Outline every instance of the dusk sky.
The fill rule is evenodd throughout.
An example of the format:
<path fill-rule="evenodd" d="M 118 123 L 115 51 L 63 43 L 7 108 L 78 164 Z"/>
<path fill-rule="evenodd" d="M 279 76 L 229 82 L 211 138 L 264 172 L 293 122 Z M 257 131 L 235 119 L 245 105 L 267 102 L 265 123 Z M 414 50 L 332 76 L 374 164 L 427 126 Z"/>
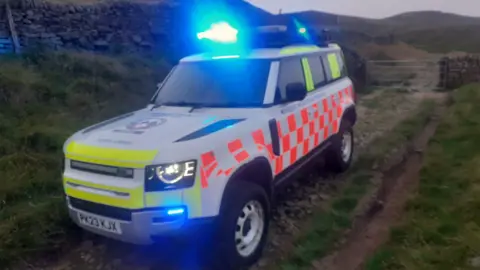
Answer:
<path fill-rule="evenodd" d="M 250 2 L 264 9 L 276 14 L 281 7 L 284 13 L 291 12 L 309 10 L 316 10 L 346 15 L 350 15 L 373 18 L 381 18 L 390 16 L 409 11 L 428 10 L 434 10 L 455 13 L 463 15 L 476 16 L 480 16 L 480 0 L 247 0 Z"/>

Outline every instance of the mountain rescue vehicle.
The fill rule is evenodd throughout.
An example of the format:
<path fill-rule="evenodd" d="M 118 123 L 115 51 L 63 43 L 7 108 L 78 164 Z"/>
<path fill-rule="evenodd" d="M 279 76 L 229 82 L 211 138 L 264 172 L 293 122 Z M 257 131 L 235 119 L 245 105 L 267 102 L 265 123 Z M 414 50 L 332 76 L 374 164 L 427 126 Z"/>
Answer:
<path fill-rule="evenodd" d="M 322 154 L 325 158 L 327 168 L 336 172 L 344 172 L 351 164 L 354 145 L 354 135 L 352 129 L 356 121 L 355 100 L 352 82 L 347 75 L 341 47 L 328 42 L 320 46 L 306 42 L 291 42 L 289 37 L 286 42 L 278 42 L 270 47 L 256 46 L 238 53 L 225 54 L 229 47 L 220 53 L 208 52 L 183 58 L 159 86 L 150 103 L 144 108 L 100 123 L 77 132 L 67 140 L 64 146 L 65 158 L 63 176 L 63 183 L 70 215 L 74 222 L 84 229 L 107 237 L 138 244 L 151 244 L 157 236 L 185 233 L 189 229 L 210 226 L 214 229 L 218 257 L 228 269 L 251 265 L 259 259 L 266 241 L 273 197 L 276 190 Z M 238 31 L 227 23 L 211 24 L 211 29 L 198 34 L 198 38 L 221 43 L 236 43 Z M 292 31 L 287 26 L 269 26 L 256 29 L 265 36 Z M 296 27 L 297 34 L 304 35 L 308 29 Z"/>

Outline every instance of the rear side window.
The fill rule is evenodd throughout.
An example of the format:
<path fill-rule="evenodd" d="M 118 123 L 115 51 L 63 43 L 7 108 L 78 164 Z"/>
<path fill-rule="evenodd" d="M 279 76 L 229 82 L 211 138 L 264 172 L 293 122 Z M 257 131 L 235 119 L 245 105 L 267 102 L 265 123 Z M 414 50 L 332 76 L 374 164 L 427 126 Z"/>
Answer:
<path fill-rule="evenodd" d="M 300 58 L 288 58 L 280 61 L 280 67 L 278 83 L 278 88 L 276 92 L 275 99 L 275 103 L 280 102 L 286 99 L 286 86 L 291 83 L 301 83 L 305 84 L 304 74 L 303 69 Z"/>
<path fill-rule="evenodd" d="M 315 89 L 320 87 L 324 85 L 326 82 L 325 73 L 323 65 L 320 56 L 316 55 L 318 56 L 312 56 L 308 57 L 308 61 L 312 75 L 312 77 L 314 84 Z"/>
<path fill-rule="evenodd" d="M 326 72 L 328 81 L 332 81 L 340 79 L 346 76 L 347 76 L 346 67 L 340 52 L 331 52 L 322 55 L 322 61 L 325 67 Z"/>

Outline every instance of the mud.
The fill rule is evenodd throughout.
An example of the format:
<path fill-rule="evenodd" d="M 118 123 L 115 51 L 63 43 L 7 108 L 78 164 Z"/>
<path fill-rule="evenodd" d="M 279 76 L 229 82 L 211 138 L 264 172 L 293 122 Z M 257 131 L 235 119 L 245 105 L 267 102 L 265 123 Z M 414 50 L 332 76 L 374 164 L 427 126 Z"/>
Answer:
<path fill-rule="evenodd" d="M 312 270 L 333 270 L 337 269 L 348 270 L 362 269 L 367 258 L 372 255 L 377 248 L 388 240 L 389 232 L 391 227 L 398 223 L 404 211 L 404 206 L 417 187 L 419 179 L 419 173 L 422 166 L 423 154 L 428 144 L 429 140 L 434 134 L 439 121 L 439 116 L 443 114 L 445 107 L 441 106 L 426 126 L 415 138 L 411 144 L 407 146 L 406 153 L 403 157 L 401 162 L 391 167 L 383 174 L 381 184 L 376 191 L 373 199 L 368 202 L 368 206 L 365 212 L 356 218 L 354 227 L 347 237 L 347 241 L 339 250 L 328 256 L 312 263 Z"/>

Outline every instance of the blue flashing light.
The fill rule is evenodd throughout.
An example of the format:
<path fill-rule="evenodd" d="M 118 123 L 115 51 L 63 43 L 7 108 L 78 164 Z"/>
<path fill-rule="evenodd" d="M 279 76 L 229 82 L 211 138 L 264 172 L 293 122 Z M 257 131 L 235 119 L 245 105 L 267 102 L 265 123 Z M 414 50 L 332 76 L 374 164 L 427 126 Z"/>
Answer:
<path fill-rule="evenodd" d="M 237 41 L 238 30 L 231 26 L 229 23 L 225 22 L 219 22 L 211 25 L 209 30 L 204 31 L 197 34 L 197 37 L 199 40 L 206 39 L 210 40 L 214 42 L 223 43 L 236 43 Z"/>
<path fill-rule="evenodd" d="M 212 59 L 231 59 L 240 58 L 240 55 L 225 55 L 221 56 L 213 56 Z"/>
<path fill-rule="evenodd" d="M 301 34 L 305 34 L 307 32 L 306 28 L 302 27 L 298 29 L 298 32 Z"/>
<path fill-rule="evenodd" d="M 181 215 L 186 211 L 182 208 L 173 208 L 175 209 L 171 209 L 167 211 L 167 214 L 170 216 L 179 215 Z"/>

